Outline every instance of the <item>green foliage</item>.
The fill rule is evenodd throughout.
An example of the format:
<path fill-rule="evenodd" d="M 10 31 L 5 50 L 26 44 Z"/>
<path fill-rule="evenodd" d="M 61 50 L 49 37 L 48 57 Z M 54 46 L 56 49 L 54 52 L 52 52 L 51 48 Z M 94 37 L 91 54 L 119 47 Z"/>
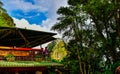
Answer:
<path fill-rule="evenodd" d="M 43 55 L 41 54 L 37 55 L 34 57 L 34 59 L 35 61 L 40 62 L 43 60 Z"/>
<path fill-rule="evenodd" d="M 76 13 L 73 11 L 68 7 L 63 7 L 59 8 L 60 9 L 56 12 L 59 14 L 66 15 L 64 16 L 74 15 Z"/>
<path fill-rule="evenodd" d="M 15 56 L 12 54 L 8 54 L 6 55 L 5 56 L 6 60 L 11 62 L 15 61 Z"/>
<path fill-rule="evenodd" d="M 100 72 L 101 70 L 102 74 L 114 74 L 117 67 L 120 66 L 120 61 L 117 62 L 113 64 L 106 64 L 105 66 L 101 67 Z"/>
<path fill-rule="evenodd" d="M 77 54 L 75 50 L 76 46 L 74 42 L 74 40 L 72 40 L 70 44 L 70 41 L 67 46 L 67 52 L 68 50 L 67 56 L 60 62 L 63 63 L 66 70 L 69 70 L 67 72 L 71 74 L 78 74 L 79 72 L 79 68 L 78 63 Z"/>
<path fill-rule="evenodd" d="M 44 56 L 41 54 L 37 55 L 36 54 L 35 58 L 42 58 Z"/>
<path fill-rule="evenodd" d="M 11 58 L 15 56 L 12 54 L 8 54 L 4 56 L 7 58 Z"/>
<path fill-rule="evenodd" d="M 0 26 L 7 27 L 13 27 L 14 25 L 13 20 L 8 14 L 4 13 L 3 13 L 1 14 L 0 15 Z"/>
<path fill-rule="evenodd" d="M 112 0 L 68 0 L 68 2 L 69 6 L 60 8 L 57 13 L 61 16 L 57 19 L 60 21 L 56 23 L 52 28 L 52 30 L 55 30 L 63 34 L 63 37 L 67 37 L 66 38 L 70 43 L 68 43 L 67 51 L 68 51 L 67 57 L 64 61 L 65 64 L 68 65 L 73 66 L 72 70 L 80 70 L 81 72 L 81 74 L 85 74 L 82 70 L 84 71 L 88 69 L 87 68 L 85 69 L 80 67 L 80 65 L 75 65 L 75 64 L 70 65 L 72 63 L 67 63 L 67 61 L 70 62 L 73 60 L 78 60 L 79 63 L 75 63 L 78 64 L 82 62 L 86 65 L 90 65 L 90 73 L 93 74 L 113 74 L 115 69 L 112 68 L 119 59 L 120 55 L 119 56 L 120 50 L 120 37 L 119 32 L 120 34 L 120 28 L 119 26 L 120 22 L 118 21 L 120 18 L 116 16 L 119 15 L 120 15 L 118 9 L 119 11 L 119 2 Z M 101 62 L 104 62 L 104 65 L 101 65 Z M 80 59 L 76 57 L 80 56 Z M 106 61 L 103 59 L 104 57 L 106 60 Z M 75 67 L 77 66 L 77 69 L 73 67 Z M 74 40 L 71 42 L 70 41 L 70 40 Z M 80 69 L 78 69 L 78 68 L 82 68 Z M 67 68 L 69 68 L 68 66 Z M 74 59 L 71 59 L 72 58 Z"/>
<path fill-rule="evenodd" d="M 98 18 L 95 19 L 98 19 L 102 21 L 106 21 L 110 18 L 108 18 L 114 10 L 114 4 L 112 3 L 108 3 L 111 1 L 108 1 L 104 0 L 106 1 L 98 0 L 91 0 L 91 2 L 90 0 L 88 4 L 84 6 L 85 9 L 83 10 L 87 11 L 88 14 L 92 15 L 93 18 L 93 16 Z"/>
<path fill-rule="evenodd" d="M 11 17 L 6 14 L 1 14 L 0 17 L 0 26 L 7 27 L 13 27 L 14 25 L 12 18 L 9 18 Z"/>
<path fill-rule="evenodd" d="M 35 61 L 40 62 L 42 61 L 42 58 L 35 58 Z"/>
<path fill-rule="evenodd" d="M 0 2 L 0 26 L 5 27 L 13 27 L 14 25 L 13 19 L 8 15 L 7 11 L 3 8 L 2 7 L 3 5 L 1 1 Z"/>
<path fill-rule="evenodd" d="M 53 62 L 48 62 L 44 61 L 46 62 L 42 62 L 30 61 L 16 61 L 12 62 L 4 61 L 0 61 L 0 67 L 32 67 L 45 66 L 43 67 L 47 66 L 45 67 L 52 66 L 62 66 L 62 64 Z"/>
<path fill-rule="evenodd" d="M 52 50 L 51 55 L 51 59 L 54 59 L 60 61 L 67 55 L 67 52 L 65 48 L 65 44 L 63 40 L 58 39 L 57 41 L 56 39 L 56 43 Z"/>
<path fill-rule="evenodd" d="M 73 60 L 69 60 L 69 58 L 64 58 L 66 59 L 61 62 L 65 65 L 65 69 L 69 71 L 66 73 L 74 74 L 78 74 L 79 72 L 78 60 L 74 60 L 73 58 Z"/>
<path fill-rule="evenodd" d="M 54 47 L 56 43 L 57 42 L 53 41 L 49 44 L 47 45 L 49 46 L 47 46 L 50 51 L 51 52 Z"/>

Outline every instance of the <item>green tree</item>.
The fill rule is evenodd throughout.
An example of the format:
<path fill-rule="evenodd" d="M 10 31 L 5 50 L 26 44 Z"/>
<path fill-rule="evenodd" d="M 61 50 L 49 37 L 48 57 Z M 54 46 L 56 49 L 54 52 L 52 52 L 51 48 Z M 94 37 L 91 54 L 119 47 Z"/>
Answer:
<path fill-rule="evenodd" d="M 101 69 L 100 71 L 100 65 L 98 65 L 101 61 L 105 61 L 105 65 L 114 63 L 120 59 L 119 57 L 120 43 L 120 37 L 119 32 L 120 34 L 120 29 L 119 27 L 120 23 L 118 20 L 120 19 L 119 15 L 120 15 L 119 11 L 120 9 L 120 1 L 118 0 L 79 0 L 68 0 L 68 2 L 69 6 L 65 7 L 61 7 L 58 11 L 58 14 L 60 14 L 60 17 L 58 18 L 59 22 L 52 27 L 52 29 L 63 33 L 63 36 L 70 38 L 69 40 L 72 39 L 76 41 L 74 42 L 76 47 L 71 50 L 75 49 L 77 53 L 78 57 L 78 61 L 80 69 L 80 73 L 83 74 L 83 73 L 85 74 L 85 70 L 82 65 L 82 61 L 83 62 L 87 64 L 91 63 L 91 69 L 93 73 L 97 73 L 97 69 L 98 69 L 100 73 Z M 105 58 L 108 60 L 103 60 L 103 58 Z M 93 54 L 93 55 L 90 54 L 94 53 Z M 91 57 L 91 58 L 89 57 L 90 55 Z"/>
<path fill-rule="evenodd" d="M 109 53 L 110 56 L 112 57 L 113 61 L 116 61 L 118 57 L 116 54 L 117 54 L 115 48 L 117 47 L 113 47 L 117 45 L 116 43 L 116 39 L 117 35 L 115 34 L 117 34 L 115 22 L 111 20 L 113 20 L 114 19 L 115 21 L 114 16 L 114 11 L 115 7 L 113 3 L 108 0 L 108 1 L 97 0 L 93 0 L 88 2 L 90 4 L 84 5 L 84 11 L 86 11 L 86 13 L 90 15 L 90 18 L 93 22 L 97 32 L 101 39 L 105 47 Z M 110 22 L 112 21 L 113 23 Z M 114 34 L 114 38 L 113 36 Z"/>
<path fill-rule="evenodd" d="M 13 19 L 9 16 L 7 12 L 3 7 L 3 4 L 0 0 L 0 26 L 7 27 L 13 27 L 14 25 Z"/>
<path fill-rule="evenodd" d="M 88 14 L 90 16 L 87 16 L 90 21 L 91 24 L 89 25 L 93 26 L 94 30 L 95 28 L 97 32 L 99 37 L 100 37 L 101 42 L 102 40 L 102 45 L 104 48 L 104 50 L 108 52 L 107 54 L 111 57 L 113 62 L 116 62 L 118 59 L 118 57 L 116 49 L 117 48 L 119 47 L 119 37 L 118 39 L 119 35 L 119 25 L 120 23 L 118 21 L 120 18 L 118 17 L 120 14 L 118 11 L 120 8 L 119 1 L 117 0 L 85 0 L 87 1 L 82 0 L 78 0 L 74 1 L 75 0 L 69 0 L 69 2 L 70 4 L 75 6 L 75 5 L 79 4 L 82 5 L 82 9 L 84 13 Z"/>
<path fill-rule="evenodd" d="M 76 42 L 76 43 L 80 44 L 80 48 L 82 49 L 82 26 L 81 26 L 83 22 L 80 20 L 82 20 L 81 16 L 83 15 L 79 14 L 80 12 L 80 6 L 78 5 L 74 7 L 70 6 L 71 7 L 61 7 L 58 11 L 58 12 L 56 13 L 61 14 L 61 15 L 62 16 L 57 19 L 61 21 L 60 22 L 56 24 L 52 27 L 52 30 L 56 30 L 60 32 L 63 32 L 63 36 L 71 37 L 75 38 Z M 80 54 L 79 45 L 77 45 L 76 51 L 78 55 L 77 57 L 78 57 L 79 64 L 80 68 L 80 72 L 83 74 L 81 63 Z M 81 27 L 81 31 L 80 29 Z"/>

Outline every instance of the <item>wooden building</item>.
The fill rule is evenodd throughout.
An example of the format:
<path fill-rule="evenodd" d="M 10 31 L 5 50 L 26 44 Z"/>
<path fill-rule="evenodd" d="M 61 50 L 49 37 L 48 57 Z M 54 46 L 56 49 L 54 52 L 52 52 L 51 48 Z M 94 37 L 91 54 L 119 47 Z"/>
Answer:
<path fill-rule="evenodd" d="M 44 62 L 37 62 L 33 60 L 33 57 L 38 54 L 42 53 L 42 49 L 33 49 L 33 47 L 40 45 L 41 45 L 50 41 L 54 40 L 56 39 L 52 36 L 56 35 L 56 33 L 52 33 L 48 32 L 39 31 L 24 29 L 13 27 L 0 27 L 0 61 L 1 59 L 0 64 L 0 74 L 2 73 L 9 74 L 23 74 L 25 73 L 19 73 L 22 72 L 28 72 L 26 73 L 25 74 L 40 74 L 46 70 L 47 70 L 47 67 L 60 66 L 64 66 L 62 65 L 57 63 L 49 62 L 48 63 Z M 14 55 L 16 60 L 14 62 L 10 62 L 4 61 L 4 56 L 8 54 L 12 54 Z M 19 62 L 20 60 L 22 62 Z M 17 61 L 18 59 L 19 61 Z"/>
<path fill-rule="evenodd" d="M 13 54 L 15 56 L 15 60 L 18 61 L 33 61 L 35 56 L 41 54 L 42 54 L 43 50 L 42 48 L 38 49 L 30 48 L 24 48 L 10 47 L 0 46 L 0 60 L 5 60 L 6 58 L 4 57 L 8 54 Z"/>
<path fill-rule="evenodd" d="M 50 41 L 54 40 L 56 39 L 52 36 L 56 35 L 56 33 L 52 33 L 48 32 L 39 31 L 24 29 L 13 27 L 0 27 L 0 59 L 4 59 L 4 56 L 9 53 L 13 54 L 14 56 L 15 54 L 16 60 L 33 60 L 33 57 L 39 53 L 43 52 L 42 51 L 41 49 L 33 49 L 33 47 L 40 45 L 41 45 Z"/>

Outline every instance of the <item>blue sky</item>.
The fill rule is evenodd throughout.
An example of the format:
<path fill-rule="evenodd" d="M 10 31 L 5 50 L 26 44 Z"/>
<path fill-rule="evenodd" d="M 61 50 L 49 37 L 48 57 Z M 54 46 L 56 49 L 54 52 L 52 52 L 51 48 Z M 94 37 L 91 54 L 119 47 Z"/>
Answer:
<path fill-rule="evenodd" d="M 43 29 L 47 31 L 49 31 L 52 25 L 53 25 L 58 21 L 56 20 L 58 16 L 56 13 L 56 12 L 58 9 L 59 8 L 62 6 L 66 6 L 67 4 L 67 0 L 0 0 L 3 2 L 4 6 L 4 7 L 7 11 L 9 15 L 13 18 L 15 23 L 16 23 L 17 27 L 18 27 L 22 28 L 27 27 L 31 29 L 38 27 L 40 27 L 41 30 L 43 30 Z M 35 26 L 37 27 L 34 27 Z"/>
<path fill-rule="evenodd" d="M 58 9 L 59 8 L 62 6 L 67 6 L 67 0 L 0 0 L 3 2 L 4 6 L 4 7 L 7 11 L 9 15 L 13 18 L 14 22 L 16 25 L 16 27 L 29 29 L 36 30 L 51 32 L 55 32 L 53 31 L 49 30 L 51 29 L 51 25 L 52 27 L 57 21 L 58 14 L 57 16 L 56 12 Z M 59 38 L 63 37 L 62 36 L 60 33 L 59 35 L 56 31 L 57 35 L 54 37 Z M 44 44 L 43 47 L 44 47 L 48 44 Z"/>
<path fill-rule="evenodd" d="M 23 19 L 23 18 L 27 20 L 30 24 L 41 24 L 42 22 L 42 20 L 46 20 L 47 18 L 47 16 L 46 16 L 49 11 L 47 10 L 49 9 L 45 9 L 49 7 L 48 6 L 45 2 L 46 1 L 40 0 L 8 0 L 10 1 L 6 0 L 1 1 L 4 3 L 4 8 L 6 9 L 10 16 L 14 17 L 18 19 Z M 41 4 L 43 3 L 46 5 Z"/>
<path fill-rule="evenodd" d="M 32 11 L 25 13 L 23 11 L 19 10 L 14 10 L 10 12 L 10 16 L 20 19 L 24 18 L 25 19 L 28 21 L 29 21 L 30 24 L 41 24 L 42 22 L 42 20 L 46 20 L 48 18 L 46 17 L 47 11 L 46 13 L 44 12 L 45 13 L 42 12 Z"/>

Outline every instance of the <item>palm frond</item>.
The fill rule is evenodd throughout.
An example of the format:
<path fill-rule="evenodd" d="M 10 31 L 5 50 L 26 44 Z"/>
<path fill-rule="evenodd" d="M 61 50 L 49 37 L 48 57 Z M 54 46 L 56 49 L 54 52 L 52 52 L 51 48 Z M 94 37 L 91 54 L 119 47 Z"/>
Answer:
<path fill-rule="evenodd" d="M 51 30 L 57 31 L 61 33 L 62 30 L 63 32 L 66 28 L 67 27 L 66 24 L 65 24 L 61 22 L 57 23 L 53 26 L 52 26 Z"/>
<path fill-rule="evenodd" d="M 75 12 L 70 9 L 71 8 L 66 7 L 63 7 L 59 8 L 60 9 L 56 12 L 59 14 L 67 16 L 76 14 L 74 13 Z"/>

